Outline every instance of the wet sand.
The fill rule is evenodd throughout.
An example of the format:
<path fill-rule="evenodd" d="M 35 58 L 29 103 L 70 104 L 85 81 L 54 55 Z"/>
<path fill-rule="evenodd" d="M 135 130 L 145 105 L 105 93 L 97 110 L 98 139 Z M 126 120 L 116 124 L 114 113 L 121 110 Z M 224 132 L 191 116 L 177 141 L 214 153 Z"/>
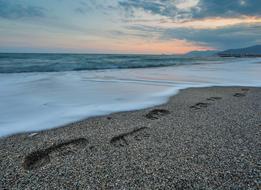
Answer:
<path fill-rule="evenodd" d="M 35 133 L 24 133 L 0 139 L 0 189 L 261 189 L 261 181 L 261 88 L 239 87 L 213 87 L 209 88 L 192 88 L 183 90 L 177 95 L 172 97 L 166 104 L 147 109 L 129 112 L 123 112 L 101 117 L 95 117 L 59 128 Z"/>

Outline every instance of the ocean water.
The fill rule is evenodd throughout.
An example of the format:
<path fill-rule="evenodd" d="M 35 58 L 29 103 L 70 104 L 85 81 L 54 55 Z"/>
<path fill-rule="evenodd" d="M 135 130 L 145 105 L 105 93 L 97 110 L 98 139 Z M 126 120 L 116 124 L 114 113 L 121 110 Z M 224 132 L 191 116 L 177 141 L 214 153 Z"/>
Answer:
<path fill-rule="evenodd" d="M 95 54 L 0 54 L 0 73 L 8 73 L 41 72 L 55 72 L 72 71 L 93 70 L 116 69 L 139 68 L 158 67 L 167 66 L 191 64 L 200 64 L 204 62 L 213 61 L 220 61 L 221 58 L 214 57 L 202 59 L 203 58 L 193 58 L 179 57 L 171 55 L 117 55 Z"/>
<path fill-rule="evenodd" d="M 261 58 L 221 58 L 217 57 L 201 58 L 191 58 L 163 55 L 159 56 L 139 55 L 105 55 L 49 54 L 0 54 L 0 136 L 4 136 L 22 132 L 35 131 L 52 128 L 93 116 L 105 115 L 113 112 L 135 110 L 161 104 L 167 101 L 170 96 L 176 94 L 181 89 L 192 87 L 217 86 L 250 86 L 261 87 Z"/>

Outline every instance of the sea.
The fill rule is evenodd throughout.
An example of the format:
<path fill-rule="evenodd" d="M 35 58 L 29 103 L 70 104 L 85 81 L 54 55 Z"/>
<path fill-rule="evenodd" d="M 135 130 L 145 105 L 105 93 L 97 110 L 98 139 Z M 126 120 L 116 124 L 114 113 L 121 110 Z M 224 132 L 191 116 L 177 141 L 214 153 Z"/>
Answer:
<path fill-rule="evenodd" d="M 207 57 L 195 58 L 183 56 L 167 55 L 111 55 L 89 54 L 6 54 L 2 53 L 0 56 L 0 137 L 11 135 L 23 132 L 33 132 L 57 127 L 94 116 L 98 116 L 116 112 L 136 110 L 146 108 L 167 102 L 170 96 L 177 94 L 179 90 L 193 87 L 226 86 L 246 86 L 261 87 L 261 58 L 235 58 Z"/>

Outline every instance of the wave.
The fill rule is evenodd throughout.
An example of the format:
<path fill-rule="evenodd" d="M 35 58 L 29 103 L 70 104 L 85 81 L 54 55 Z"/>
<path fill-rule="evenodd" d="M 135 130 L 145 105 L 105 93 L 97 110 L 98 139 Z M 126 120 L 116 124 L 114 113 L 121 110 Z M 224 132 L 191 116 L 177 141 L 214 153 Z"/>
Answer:
<path fill-rule="evenodd" d="M 94 72 L 87 71 L 79 72 L 43 72 L 16 74 L 0 74 L 0 137 L 13 134 L 20 132 L 36 131 L 61 126 L 73 122 L 95 116 L 104 115 L 115 112 L 137 110 L 160 104 L 165 103 L 171 95 L 177 94 L 179 90 L 192 87 L 219 86 L 261 86 L 261 58 L 257 59 L 252 58 L 250 59 L 233 59 L 221 64 L 201 64 L 183 65 L 176 67 L 166 67 L 151 69 L 144 69 L 102 70 Z M 135 59 L 131 56 L 123 59 Z M 198 62 L 210 61 L 201 59 Z M 31 56 L 36 59 L 39 56 Z M 152 56 L 147 59 L 155 59 Z"/>
<path fill-rule="evenodd" d="M 17 73 L 40 72 L 56 72 L 71 71 L 94 70 L 117 69 L 144 68 L 155 67 L 161 67 L 181 65 L 192 64 L 197 64 L 213 62 L 217 62 L 224 58 L 213 57 L 209 58 L 194 58 L 180 57 L 172 55 L 110 55 L 88 54 L 0 54 L 0 73 Z"/>

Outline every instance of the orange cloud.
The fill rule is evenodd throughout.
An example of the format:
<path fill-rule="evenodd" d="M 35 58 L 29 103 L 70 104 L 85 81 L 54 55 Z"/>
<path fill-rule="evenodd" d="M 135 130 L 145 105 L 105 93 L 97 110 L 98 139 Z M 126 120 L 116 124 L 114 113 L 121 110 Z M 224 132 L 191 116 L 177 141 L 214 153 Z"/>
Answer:
<path fill-rule="evenodd" d="M 150 26 L 164 28 L 182 28 L 203 29 L 216 29 L 224 27 L 236 25 L 241 24 L 257 24 L 261 23 L 261 17 L 245 16 L 241 16 L 243 17 L 233 18 L 225 18 L 219 17 L 200 19 L 194 19 L 186 21 L 180 22 L 176 22 L 170 19 L 150 20 L 131 20 L 132 23 L 141 24 L 145 26 Z"/>
<path fill-rule="evenodd" d="M 118 51 L 131 52 L 144 53 L 144 54 L 148 53 L 159 54 L 172 54 L 176 53 L 177 54 L 181 54 L 194 50 L 208 50 L 212 48 L 203 46 L 188 42 L 184 40 L 180 40 L 160 41 L 144 41 L 140 40 L 142 41 L 130 42 L 125 44 L 119 45 L 115 44 L 114 48 L 120 50 Z"/>
<path fill-rule="evenodd" d="M 223 18 L 217 17 L 213 18 L 209 18 L 198 20 L 193 20 L 180 23 L 177 24 L 177 26 L 182 27 L 187 27 L 197 29 L 215 29 L 229 26 L 233 25 L 244 24 L 254 24 L 261 23 L 261 17 L 256 17 L 242 16 L 244 17 L 234 18 Z"/>
<path fill-rule="evenodd" d="M 34 36 L 32 35 L 29 40 L 26 38 L 18 38 L 6 39 L 0 42 L 11 45 L 15 47 L 19 47 L 26 46 L 34 48 L 50 48 L 60 50 L 67 52 L 77 52 L 88 53 L 93 52 L 102 53 L 124 53 L 147 54 L 182 54 L 190 51 L 197 50 L 212 50 L 213 48 L 203 45 L 201 45 L 184 40 L 180 40 L 176 39 L 165 41 L 166 40 L 150 39 L 152 40 L 138 38 L 126 37 L 116 39 L 112 39 L 101 37 L 94 37 L 88 38 L 81 36 L 72 37 L 60 35 L 59 37 L 55 36 L 47 36 L 40 38 L 38 35 Z"/>
<path fill-rule="evenodd" d="M 190 42 L 184 40 L 180 40 L 176 39 L 167 41 L 153 40 L 150 41 L 141 39 L 127 39 L 123 40 L 123 39 L 114 41 L 108 40 L 102 39 L 104 40 L 94 40 L 91 42 L 86 43 L 82 42 L 78 44 L 70 44 L 70 47 L 83 50 L 92 48 L 100 52 L 128 53 L 149 54 L 181 54 L 186 53 L 190 51 L 197 50 L 213 50 L 213 48 L 202 45 L 200 45 Z"/>

